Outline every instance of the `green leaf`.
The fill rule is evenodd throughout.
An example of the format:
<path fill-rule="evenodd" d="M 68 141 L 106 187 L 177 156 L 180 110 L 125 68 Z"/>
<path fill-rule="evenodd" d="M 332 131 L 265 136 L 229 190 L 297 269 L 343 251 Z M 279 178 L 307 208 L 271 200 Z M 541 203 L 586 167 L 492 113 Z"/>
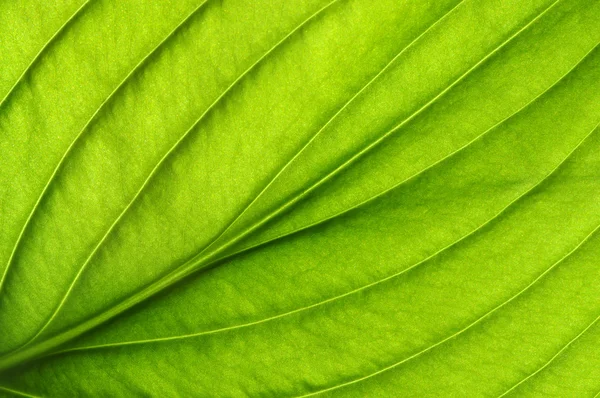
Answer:
<path fill-rule="evenodd" d="M 144 0 L 0 1 L 0 396 L 341 396 L 592 397 L 600 395 L 600 72 L 600 2 L 593 0 L 444 0 L 428 2 L 401 0 L 188 0 L 151 2 Z"/>

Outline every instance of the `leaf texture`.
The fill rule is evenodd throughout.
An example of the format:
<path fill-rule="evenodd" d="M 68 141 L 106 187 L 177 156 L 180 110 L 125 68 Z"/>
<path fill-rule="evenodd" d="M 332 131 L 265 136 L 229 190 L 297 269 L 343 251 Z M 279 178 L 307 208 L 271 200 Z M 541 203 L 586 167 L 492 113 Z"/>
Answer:
<path fill-rule="evenodd" d="M 341 0 L 209 0 L 150 2 L 139 0 L 21 1 L 0 4 L 0 396 L 324 396 L 489 397 L 520 396 L 595 397 L 600 391 L 600 231 L 600 2 L 593 0 L 442 0 L 437 2 Z"/>

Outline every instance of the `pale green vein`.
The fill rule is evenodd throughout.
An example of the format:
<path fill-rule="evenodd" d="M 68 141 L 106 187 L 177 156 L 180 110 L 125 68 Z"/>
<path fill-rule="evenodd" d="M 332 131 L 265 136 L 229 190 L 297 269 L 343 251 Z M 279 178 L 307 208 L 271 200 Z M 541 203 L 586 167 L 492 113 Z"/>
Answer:
<path fill-rule="evenodd" d="M 0 110 L 4 104 L 19 84 L 36 63 L 40 59 L 43 54 L 49 47 L 72 22 L 76 20 L 77 16 L 82 12 L 91 1 L 92 0 L 86 0 L 59 28 L 40 49 L 15 82 L 4 97 L 0 102 Z"/>
<path fill-rule="evenodd" d="M 155 282 L 108 310 L 84 322 L 65 332 L 47 340 L 30 349 L 20 353 L 6 357 L 4 361 L 0 361 L 0 368 L 8 366 L 14 363 L 18 362 L 19 358 L 27 358 L 31 356 L 45 351 L 69 339 L 82 333 L 92 327 L 99 324 L 151 296 L 166 287 L 169 286 L 193 272 L 196 265 L 195 257 L 190 261 L 179 267 L 171 273 L 163 278 Z M 540 18 L 561 0 L 557 0 L 539 14 L 466 72 L 453 83 L 417 112 L 421 111 L 455 85 L 475 69 L 531 25 Z M 180 140 L 175 145 L 163 158 L 150 175 L 136 196 L 137 197 L 160 165 L 178 144 Z M 107 234 L 111 231 L 124 213 L 122 213 L 112 226 Z M 77 275 L 75 280 L 68 292 L 71 291 L 74 284 L 81 273 L 82 269 Z M 50 321 L 45 324 L 44 328 L 46 328 L 51 320 L 56 316 L 57 312 L 56 310 Z M 34 338 L 34 339 L 42 333 L 38 332 Z M 135 199 L 130 204 L 125 210 L 126 211 Z M 27 345 L 33 341 L 32 338 Z M 329 7 L 332 3 L 323 8 Z M 102 240 L 103 243 L 107 235 Z M 64 303 L 64 299 L 60 304 Z"/>
<path fill-rule="evenodd" d="M 189 14 L 164 38 L 147 54 L 134 67 L 98 107 L 69 145 L 56 166 L 38 197 L 21 230 L 14 245 L 3 273 L 0 279 L 0 293 L 1 293 L 6 277 L 19 247 L 27 229 L 47 192 L 54 181 L 59 171 L 77 143 L 88 129 L 99 114 L 115 95 L 129 80 L 139 70 L 145 65 L 148 59 L 157 51 L 180 29 L 209 1 L 205 0 L 200 4 Z"/>
<path fill-rule="evenodd" d="M 505 396 L 522 384 L 537 374 L 542 371 L 547 367 L 557 358 L 582 336 L 600 320 L 600 315 L 595 320 L 584 329 L 576 336 L 572 339 L 565 345 L 553 356 L 542 366 L 532 373 L 517 383 L 507 390 L 502 394 L 497 397 L 500 398 Z"/>
<path fill-rule="evenodd" d="M 296 33 L 300 31 L 306 24 L 315 19 L 323 12 L 334 4 L 340 0 L 333 0 L 328 3 L 306 19 L 280 40 L 248 68 L 234 81 L 230 84 L 178 140 L 164 155 L 155 166 L 146 179 L 133 198 L 112 224 L 82 265 L 76 275 L 56 309 L 48 320 L 33 337 L 20 347 L 11 353 L 16 353 L 28 346 L 46 329 L 57 316 L 86 267 L 113 230 L 144 190 L 152 178 L 164 163 L 169 156 L 174 152 L 190 133 L 219 102 L 247 75 L 274 51 Z M 0 360 L 0 369 L 3 369 L 3 362 L 14 363 L 10 360 L 12 355 L 6 355 L 4 361 Z"/>
<path fill-rule="evenodd" d="M 208 259 L 212 260 L 219 254 L 246 237 L 297 203 L 302 199 L 356 161 L 382 143 L 385 139 L 408 123 L 428 108 L 458 84 L 495 54 L 537 21 L 561 0 L 557 0 L 539 14 L 465 72 L 453 82 L 420 108 L 409 116 L 396 126 L 384 134 L 376 140 L 348 159 L 335 169 L 306 189 L 257 222 L 253 224 L 244 230 L 238 235 L 218 248 L 204 258 L 200 258 L 205 251 L 203 250 L 188 262 L 199 263 Z"/>
<path fill-rule="evenodd" d="M 399 52 L 376 74 L 346 102 L 340 107 L 338 111 L 330 117 L 327 121 L 294 155 L 274 176 L 240 213 L 227 225 L 225 229 L 208 244 L 197 256 L 201 256 L 205 253 L 224 235 L 235 225 L 285 171 L 321 134 L 337 117 L 341 114 L 377 80 L 387 72 L 390 68 L 400 57 L 440 23 L 450 15 L 461 5 L 468 0 L 461 0 L 452 8 L 433 23 Z"/>
<path fill-rule="evenodd" d="M 338 172 L 348 166 L 351 162 L 364 154 L 381 142 L 386 137 L 407 123 L 419 113 L 423 111 L 481 65 L 543 16 L 561 0 L 557 0 L 549 6 L 497 47 L 484 57 L 441 92 L 402 122 L 379 139 L 355 155 L 315 184 L 247 229 L 237 236 L 224 244 L 214 251 L 202 257 L 203 250 L 191 258 L 168 275 L 148 286 L 143 290 L 125 301 L 133 303 L 139 302 L 164 288 L 184 278 L 195 271 L 200 264 L 204 263 L 208 266 L 218 261 L 239 253 L 235 252 L 218 258 L 219 254 L 238 242 L 293 205 L 302 198 L 332 177 Z M 106 314 L 101 314 L 98 318 L 104 318 L 113 310 L 109 310 Z M 118 305 L 113 308 L 121 307 L 128 308 L 123 305 Z M 245 248 L 239 252 L 251 249 Z"/>
<path fill-rule="evenodd" d="M 583 138 L 550 172 L 540 180 L 514 199 L 492 217 L 465 235 L 418 262 L 413 264 L 399 272 L 390 275 L 337 296 L 331 297 L 316 303 L 255 321 L 213 330 L 181 335 L 158 338 L 112 343 L 90 346 L 84 346 L 58 351 L 50 355 L 74 351 L 79 351 L 142 344 L 163 342 L 191 338 L 220 333 L 253 326 L 265 323 L 319 307 L 329 303 L 334 302 L 372 288 L 383 283 L 396 278 L 417 268 L 481 231 L 505 213 L 517 203 L 521 201 L 556 173 L 576 152 L 597 129 L 598 125 Z"/>
<path fill-rule="evenodd" d="M 432 345 L 402 360 L 362 377 L 346 382 L 334 386 L 297 397 L 298 398 L 312 396 L 334 390 L 364 381 L 380 374 L 384 373 L 410 361 L 455 338 L 474 327 L 493 314 L 518 298 L 528 291 L 554 269 L 577 251 L 600 229 L 600 225 L 598 225 L 579 243 L 568 253 L 552 265 L 537 277 L 530 283 L 520 291 L 502 303 L 492 309 L 462 329 Z"/>
<path fill-rule="evenodd" d="M 23 392 L 19 391 L 9 388 L 1 386 L 0 387 L 0 391 L 5 391 L 18 396 L 33 398 L 41 398 L 41 397 L 33 395 Z"/>
<path fill-rule="evenodd" d="M 55 346 L 72 338 L 109 319 L 193 273 L 198 265 L 205 261 L 208 265 L 220 259 L 215 259 L 216 255 L 244 237 L 246 235 L 237 238 L 222 246 L 216 251 L 203 258 L 196 255 L 164 277 L 152 283 L 116 305 L 94 317 L 60 334 L 42 342 L 28 350 L 21 350 L 31 343 L 49 324 L 55 317 L 81 274 L 86 265 L 78 273 L 61 304 L 41 330 L 20 349 L 0 361 L 0 369 L 17 362 L 22 358 L 27 358 L 44 352 Z M 459 77 L 450 85 L 408 118 L 414 118 L 417 112 L 421 112 L 461 81 L 469 74 L 538 20 L 561 0 L 557 0 L 549 6 Z M 150 174 L 134 198 L 113 224 L 85 263 L 86 264 L 125 213 L 131 206 L 160 166 L 164 161 L 176 148 L 194 126 L 184 135 L 165 155 Z M 334 0 L 308 19 L 304 24 L 335 2 Z M 374 146 L 373 144 L 366 149 L 360 152 L 359 155 L 363 153 Z M 400 127 L 409 120 L 405 119 L 396 129 Z M 293 32 L 284 38 L 280 43 L 286 40 Z M 277 44 L 271 51 L 280 44 Z M 239 78 L 231 87 L 236 84 Z M 301 25 L 295 30 L 300 29 Z M 203 116 L 198 119 L 199 122 Z"/>
<path fill-rule="evenodd" d="M 393 191 L 412 180 L 452 158 L 482 139 L 486 135 L 529 107 L 556 86 L 568 76 L 588 57 L 598 48 L 599 43 L 594 46 L 565 73 L 553 83 L 516 111 L 494 125 L 465 144 L 430 165 L 375 195 L 332 215 L 297 229 L 289 231 L 247 247 L 223 257 L 226 258 L 250 250 L 293 234 L 303 231 L 339 217 L 351 211 L 364 206 Z"/>

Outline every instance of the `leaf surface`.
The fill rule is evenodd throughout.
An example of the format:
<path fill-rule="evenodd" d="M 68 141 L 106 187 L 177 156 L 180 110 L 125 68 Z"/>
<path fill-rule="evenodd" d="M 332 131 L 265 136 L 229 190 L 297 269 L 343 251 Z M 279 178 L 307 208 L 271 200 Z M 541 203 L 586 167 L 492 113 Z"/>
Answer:
<path fill-rule="evenodd" d="M 60 1 L 53 7 L 29 0 L 1 3 L 0 170 L 0 394 L 34 396 L 483 396 L 592 396 L 599 392 L 600 292 L 600 182 L 600 3 L 593 0 L 446 0 L 434 2 L 341 0 L 266 1 Z"/>

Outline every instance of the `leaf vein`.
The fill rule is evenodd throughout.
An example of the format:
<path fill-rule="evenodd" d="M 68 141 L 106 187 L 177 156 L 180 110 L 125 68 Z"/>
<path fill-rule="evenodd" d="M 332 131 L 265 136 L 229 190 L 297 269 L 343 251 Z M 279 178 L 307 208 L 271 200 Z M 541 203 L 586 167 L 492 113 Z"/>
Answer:
<path fill-rule="evenodd" d="M 198 124 L 226 95 L 236 85 L 276 49 L 311 21 L 315 19 L 324 11 L 340 0 L 332 0 L 302 22 L 273 46 L 247 69 L 233 82 L 219 96 L 163 156 L 155 166 L 132 199 L 115 220 L 94 248 L 80 268 L 59 304 L 48 320 L 38 331 L 34 336 L 21 346 L 4 357 L 7 358 L 13 353 L 20 351 L 32 343 L 43 333 L 56 317 L 64 305 L 77 282 L 91 260 L 113 230 L 145 189 L 152 178 L 164 163 L 169 156 L 174 153 L 179 146 L 189 134 Z"/>
<path fill-rule="evenodd" d="M 557 0 L 530 21 L 478 62 L 432 99 L 396 126 L 384 134 L 379 138 L 348 159 L 343 163 L 314 184 L 309 187 L 260 220 L 243 231 L 231 240 L 225 243 L 213 252 L 208 258 L 214 257 L 221 252 L 225 250 L 249 235 L 288 209 L 343 170 L 384 141 L 385 139 L 405 125 L 430 106 L 486 61 L 538 20 L 561 0 Z M 200 262 L 206 260 L 205 258 L 198 258 L 207 250 L 203 250 L 190 260 Z M 464 149 L 480 137 L 476 138 L 463 147 L 458 150 Z M 446 158 L 444 158 L 430 166 L 432 167 Z M 407 179 L 407 181 L 414 177 L 414 176 Z"/>
<path fill-rule="evenodd" d="M 262 196 L 269 188 L 285 171 L 321 134 L 339 115 L 378 79 L 387 72 L 392 65 L 408 50 L 437 25 L 451 14 L 462 4 L 468 0 L 461 0 L 447 12 L 438 19 L 414 39 L 398 53 L 376 74 L 361 88 L 334 114 L 322 126 L 293 156 L 274 176 L 264 187 L 235 218 L 235 219 L 196 256 L 200 256 L 207 251 L 228 231 L 240 220 L 243 216 Z"/>
<path fill-rule="evenodd" d="M 185 339 L 220 333 L 261 324 L 315 308 L 350 296 L 365 290 L 369 289 L 407 273 L 421 265 L 431 260 L 451 248 L 475 235 L 496 220 L 518 202 L 522 200 L 539 187 L 559 170 L 577 151 L 597 129 L 598 125 L 589 133 L 542 179 L 514 199 L 507 205 L 492 217 L 467 234 L 455 241 L 416 263 L 399 272 L 390 275 L 337 296 L 303 307 L 277 315 L 251 322 L 213 330 L 181 335 L 151 339 L 131 341 L 90 346 L 86 346 L 63 350 L 52 353 L 51 355 L 74 351 L 115 347 L 119 346 L 152 343 Z"/>
<path fill-rule="evenodd" d="M 497 397 L 500 398 L 505 396 L 515 389 L 520 385 L 526 382 L 537 374 L 542 371 L 552 363 L 556 359 L 560 356 L 574 343 L 581 337 L 600 320 L 600 316 L 598 316 L 585 328 L 565 345 L 553 356 L 543 365 L 523 379 L 517 383 Z"/>
<path fill-rule="evenodd" d="M 124 311 L 134 305 L 150 297 L 156 293 L 186 277 L 195 271 L 197 266 L 207 260 L 207 267 L 223 259 L 242 252 L 233 253 L 227 256 L 221 258 L 211 259 L 211 255 L 218 254 L 218 253 L 245 236 L 245 235 L 234 239 L 207 256 L 199 258 L 202 251 L 164 277 L 152 283 L 126 299 L 102 313 L 49 340 L 44 343 L 51 345 L 52 340 L 60 340 L 69 338 L 69 336 L 76 336 L 91 328 Z M 558 3 L 561 0 L 557 0 L 545 9 L 476 64 L 452 84 L 455 84 L 491 56 L 526 29 Z M 149 175 L 147 180 L 124 211 L 126 211 L 133 203 L 147 184 L 155 171 L 163 161 L 185 136 L 185 134 L 171 149 L 159 163 L 153 172 Z M 102 240 L 103 241 L 124 213 L 122 213 Z M 76 276 L 75 282 L 83 269 Z M 327 9 L 333 2 L 324 7 Z M 441 93 L 435 97 L 438 98 L 443 94 Z M 249 250 L 251 248 L 246 248 L 241 251 Z M 53 319 L 57 312 L 54 312 Z M 48 323 L 44 326 L 47 327 Z"/>
<path fill-rule="evenodd" d="M 431 169 L 435 168 L 446 161 L 462 152 L 476 142 L 480 140 L 486 135 L 532 105 L 544 95 L 566 78 L 586 59 L 597 49 L 600 43 L 598 43 L 573 65 L 569 70 L 553 83 L 520 108 L 473 139 L 430 165 L 410 176 L 373 196 L 328 217 L 316 221 L 298 229 L 288 231 L 276 236 L 244 248 L 226 256 L 225 258 L 250 250 L 302 231 L 306 230 L 337 218 L 351 211 L 364 206 L 393 191 Z"/>
<path fill-rule="evenodd" d="M 59 28 L 48 40 L 40 49 L 36 54 L 17 79 L 0 102 L 0 109 L 2 107 L 22 80 L 29 72 L 41 57 L 45 51 L 49 48 L 52 43 L 56 41 L 59 36 L 69 27 L 83 11 L 92 0 L 86 0 Z"/>
<path fill-rule="evenodd" d="M 0 294 L 1 292 L 7 275 L 19 247 L 27 229 L 33 218 L 40 206 L 42 201 L 56 177 L 63 164 L 70 155 L 73 149 L 95 119 L 115 95 L 129 80 L 133 76 L 143 67 L 151 56 L 157 51 L 181 28 L 210 0 L 205 0 L 200 4 L 189 14 L 164 38 L 148 53 L 144 56 L 115 88 L 98 107 L 69 145 L 57 164 L 37 199 L 24 224 L 14 245 L 3 273 L 0 279 Z"/>
<path fill-rule="evenodd" d="M 19 246 L 31 221 L 39 208 L 43 199 L 54 181 L 60 169 L 68 157 L 72 152 L 72 150 L 104 107 L 129 80 L 137 72 L 141 70 L 151 56 L 157 51 L 187 23 L 209 0 L 204 0 L 190 13 L 181 21 L 177 25 L 173 30 L 158 43 L 150 52 L 146 54 L 104 100 L 88 120 L 77 135 L 70 144 L 54 169 L 50 177 L 39 196 L 23 226 L 11 253 L 0 282 L 0 293 L 2 292 L 2 288 L 9 270 Z M 33 338 L 22 346 L 12 351 L 14 352 L 29 344 L 39 334 L 36 334 Z"/>
<path fill-rule="evenodd" d="M 456 338 L 488 318 L 497 311 L 514 301 L 528 291 L 554 269 L 575 253 L 600 229 L 600 225 L 598 225 L 577 245 L 568 253 L 552 265 L 516 294 L 492 309 L 459 331 L 414 354 L 386 367 L 362 377 L 327 388 L 296 397 L 299 398 L 311 396 L 334 390 L 361 382 L 393 369 L 432 350 L 437 347 L 442 345 L 447 342 Z"/>
<path fill-rule="evenodd" d="M 31 398 L 41 398 L 41 397 L 33 395 L 20 391 L 6 387 L 2 386 L 0 386 L 0 390 L 2 390 L 13 394 L 19 396 Z"/>

